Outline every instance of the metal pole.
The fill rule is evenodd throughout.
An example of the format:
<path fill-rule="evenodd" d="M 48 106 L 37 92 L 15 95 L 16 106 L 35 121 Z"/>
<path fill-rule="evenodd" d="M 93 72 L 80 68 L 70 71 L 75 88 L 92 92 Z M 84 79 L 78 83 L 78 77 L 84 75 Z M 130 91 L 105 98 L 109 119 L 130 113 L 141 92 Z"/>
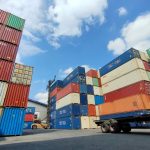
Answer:
<path fill-rule="evenodd" d="M 50 127 L 50 108 L 51 110 L 50 106 L 51 108 L 50 101 L 50 95 L 51 89 L 50 88 L 51 86 L 55 81 L 56 76 L 55 75 L 53 80 L 50 80 L 49 79 L 47 88 L 48 92 L 48 99 L 47 112 L 47 123 L 49 129 Z"/>

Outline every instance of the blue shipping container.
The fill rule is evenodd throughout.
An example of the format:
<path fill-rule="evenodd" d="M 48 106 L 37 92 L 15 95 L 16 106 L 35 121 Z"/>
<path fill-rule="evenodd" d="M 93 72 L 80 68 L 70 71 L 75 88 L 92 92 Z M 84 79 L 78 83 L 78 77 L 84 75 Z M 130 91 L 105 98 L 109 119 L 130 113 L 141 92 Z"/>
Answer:
<path fill-rule="evenodd" d="M 50 103 L 51 105 L 55 103 L 56 103 L 56 96 L 54 96 L 50 99 Z"/>
<path fill-rule="evenodd" d="M 95 103 L 96 105 L 101 104 L 105 103 L 104 102 L 104 97 L 102 96 L 97 96 L 96 94 L 95 99 Z"/>
<path fill-rule="evenodd" d="M 63 81 L 59 80 L 56 81 L 51 85 L 50 90 L 52 91 L 57 87 L 63 88 Z"/>
<path fill-rule="evenodd" d="M 79 75 L 77 76 L 70 81 L 70 82 L 75 83 L 82 84 L 86 84 L 86 79 L 85 75 Z"/>
<path fill-rule="evenodd" d="M 94 90 L 92 85 L 87 85 L 87 94 L 95 95 L 94 94 Z"/>
<path fill-rule="evenodd" d="M 72 71 L 63 81 L 63 85 L 65 86 L 73 80 L 76 76 L 81 75 L 85 75 L 85 68 L 83 67 L 78 67 Z"/>
<path fill-rule="evenodd" d="M 64 107 L 57 110 L 56 111 L 56 118 L 59 118 L 71 116 L 80 116 L 81 112 L 80 114 L 80 105 L 78 104 L 71 104 L 69 105 L 68 105 Z"/>
<path fill-rule="evenodd" d="M 84 116 L 88 116 L 88 106 L 86 105 L 81 105 L 80 107 L 81 115 Z"/>
<path fill-rule="evenodd" d="M 56 120 L 56 128 L 59 129 L 80 129 L 81 128 L 81 124 L 80 117 L 67 117 L 65 118 L 61 118 Z"/>
<path fill-rule="evenodd" d="M 35 107 L 27 107 L 25 111 L 27 115 L 28 114 L 34 114 L 35 112 Z"/>
<path fill-rule="evenodd" d="M 106 74 L 116 68 L 120 66 L 125 63 L 134 58 L 141 58 L 140 55 L 139 51 L 132 48 L 130 49 L 119 56 L 117 58 L 113 60 L 109 63 L 103 67 L 99 70 L 101 76 L 105 75 Z"/>
<path fill-rule="evenodd" d="M 113 119 L 121 118 L 134 117 L 141 117 L 145 115 L 150 115 L 150 111 L 146 110 L 142 110 L 144 111 L 137 111 L 124 113 L 114 114 L 108 115 L 104 115 L 100 116 L 101 121 L 102 120 Z"/>
<path fill-rule="evenodd" d="M 25 112 L 25 108 L 13 108 L 7 107 L 9 108 L 4 108 L 2 114 L 2 116 L 0 120 L 0 135 L 22 135 L 23 131 L 24 122 Z"/>
<path fill-rule="evenodd" d="M 52 120 L 56 119 L 56 111 L 52 111 L 54 112 L 50 112 L 50 119 Z"/>
<path fill-rule="evenodd" d="M 54 104 L 51 104 L 50 108 L 50 112 L 52 112 L 56 110 L 56 103 L 52 103 Z"/>
<path fill-rule="evenodd" d="M 56 120 L 50 120 L 50 129 L 55 129 L 56 127 Z"/>
<path fill-rule="evenodd" d="M 32 126 L 33 122 L 24 122 L 24 127 L 22 128 L 27 129 L 32 129 Z"/>
<path fill-rule="evenodd" d="M 80 84 L 80 93 L 84 93 L 87 94 L 87 85 L 85 84 Z"/>
<path fill-rule="evenodd" d="M 88 104 L 87 99 L 87 94 L 81 93 L 80 96 L 80 104 L 83 105 L 87 105 Z"/>

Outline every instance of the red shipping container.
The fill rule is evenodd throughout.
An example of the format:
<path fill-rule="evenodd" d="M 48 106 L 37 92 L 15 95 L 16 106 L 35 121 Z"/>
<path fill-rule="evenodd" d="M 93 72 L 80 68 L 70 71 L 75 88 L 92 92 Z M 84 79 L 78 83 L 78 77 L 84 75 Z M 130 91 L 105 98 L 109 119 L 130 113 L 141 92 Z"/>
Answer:
<path fill-rule="evenodd" d="M 0 38 L 1 40 L 9 42 L 13 44 L 19 45 L 22 33 L 21 31 L 16 30 L 12 28 L 6 27 L 5 28 L 1 27 L 0 30 Z"/>
<path fill-rule="evenodd" d="M 150 82 L 146 81 L 141 81 L 136 83 L 122 88 L 106 94 L 104 96 L 105 102 L 112 102 L 119 99 L 134 95 L 139 94 L 145 94 L 149 95 L 150 93 Z"/>
<path fill-rule="evenodd" d="M 98 78 L 99 87 L 103 86 L 102 85 L 101 82 L 101 78 Z"/>
<path fill-rule="evenodd" d="M 95 105 L 90 104 L 89 106 L 88 104 L 88 116 L 96 116 L 96 109 Z"/>
<path fill-rule="evenodd" d="M 143 65 L 144 63 L 145 70 L 150 71 L 150 63 L 149 63 L 145 61 L 143 61 Z"/>
<path fill-rule="evenodd" d="M 10 81 L 11 76 L 14 64 L 12 63 L 14 62 L 11 62 L 3 60 L 0 59 L 0 80 L 3 81 Z"/>
<path fill-rule="evenodd" d="M 97 70 L 91 70 L 93 69 L 89 70 L 86 74 L 86 76 L 93 77 L 94 78 L 98 78 L 98 74 Z"/>
<path fill-rule="evenodd" d="M 17 46 L 6 42 L 0 41 L 0 58 L 7 60 L 12 61 L 14 62 L 15 60 L 18 48 Z"/>
<path fill-rule="evenodd" d="M 0 11 L 0 22 L 1 24 L 5 24 L 8 13 L 1 10 Z"/>
<path fill-rule="evenodd" d="M 53 96 L 57 96 L 56 95 L 62 88 L 56 87 L 52 92 L 51 90 L 50 94 L 51 99 Z"/>
<path fill-rule="evenodd" d="M 4 106 L 7 107 L 5 106 L 14 107 L 27 107 L 28 97 L 29 96 L 30 86 L 19 84 L 10 83 L 9 82 L 8 87 L 4 101 Z"/>
<path fill-rule="evenodd" d="M 31 120 L 31 123 L 34 119 L 34 114 L 26 114 L 25 116 L 25 120 L 23 121 L 30 122 Z"/>
<path fill-rule="evenodd" d="M 60 91 L 58 92 L 56 96 L 56 100 L 58 100 L 67 95 L 70 93 L 80 93 L 80 91 L 79 84 L 75 83 L 71 83 L 68 85 Z"/>

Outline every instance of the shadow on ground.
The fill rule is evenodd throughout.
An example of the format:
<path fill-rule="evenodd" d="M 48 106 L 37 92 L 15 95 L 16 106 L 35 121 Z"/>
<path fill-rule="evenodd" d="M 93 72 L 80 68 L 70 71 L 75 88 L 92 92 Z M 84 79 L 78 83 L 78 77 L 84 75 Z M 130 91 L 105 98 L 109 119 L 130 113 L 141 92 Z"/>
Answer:
<path fill-rule="evenodd" d="M 0 149 L 5 150 L 34 150 L 32 149 L 37 150 L 70 150 L 149 150 L 149 138 L 146 136 L 149 135 L 150 137 L 150 133 L 140 132 L 141 133 L 119 134 L 101 134 L 89 136 L 85 136 L 79 137 L 69 138 L 53 140 L 41 141 L 24 143 L 14 144 L 9 144 L 0 146 Z"/>
<path fill-rule="evenodd" d="M 1 137 L 0 135 L 0 142 L 5 140 L 5 137 Z"/>

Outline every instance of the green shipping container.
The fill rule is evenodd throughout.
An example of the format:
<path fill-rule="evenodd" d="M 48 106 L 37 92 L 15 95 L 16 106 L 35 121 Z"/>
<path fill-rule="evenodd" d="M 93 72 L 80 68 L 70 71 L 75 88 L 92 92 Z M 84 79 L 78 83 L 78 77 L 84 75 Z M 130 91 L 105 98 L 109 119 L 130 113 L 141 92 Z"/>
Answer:
<path fill-rule="evenodd" d="M 95 86 L 99 86 L 99 83 L 97 78 L 92 78 L 93 85 Z"/>
<path fill-rule="evenodd" d="M 149 49 L 147 50 L 146 50 L 149 57 L 150 57 L 150 49 Z"/>
<path fill-rule="evenodd" d="M 14 28 L 22 31 L 24 26 L 25 20 L 14 15 L 10 14 L 7 21 L 7 25 Z"/>

